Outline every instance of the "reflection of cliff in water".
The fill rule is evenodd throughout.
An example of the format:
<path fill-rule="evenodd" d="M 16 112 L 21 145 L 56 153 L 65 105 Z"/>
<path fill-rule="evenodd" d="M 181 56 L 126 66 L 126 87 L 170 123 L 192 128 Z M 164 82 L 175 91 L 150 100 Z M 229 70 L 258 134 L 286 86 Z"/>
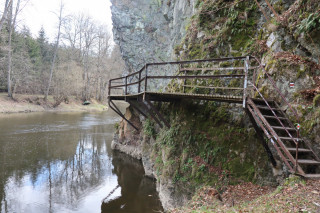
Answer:
<path fill-rule="evenodd" d="M 149 213 L 163 210 L 157 194 L 154 180 L 144 176 L 144 170 L 141 162 L 125 154 L 120 153 L 116 151 L 113 154 L 113 158 L 112 162 L 114 166 L 113 172 L 117 175 L 118 179 L 118 183 L 121 188 L 121 196 L 111 200 L 105 200 L 101 207 L 103 213 L 120 213 L 124 212 L 129 213 Z"/>

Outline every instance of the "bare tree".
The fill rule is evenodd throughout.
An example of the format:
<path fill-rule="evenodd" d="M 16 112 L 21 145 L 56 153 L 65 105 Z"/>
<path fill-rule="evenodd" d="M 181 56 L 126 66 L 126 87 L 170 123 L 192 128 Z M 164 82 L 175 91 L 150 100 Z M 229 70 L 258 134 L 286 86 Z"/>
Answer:
<path fill-rule="evenodd" d="M 100 26 L 98 32 L 98 46 L 97 61 L 96 65 L 97 69 L 96 92 L 96 99 L 100 101 L 104 100 L 105 87 L 107 79 L 106 77 L 108 64 L 108 57 L 110 57 L 111 53 L 110 54 L 111 41 L 111 37 L 110 33 L 106 30 L 108 28 L 105 26 Z"/>
<path fill-rule="evenodd" d="M 83 33 L 80 37 L 80 41 L 84 43 L 83 44 L 80 42 L 82 50 L 82 52 L 83 60 L 82 60 L 84 71 L 83 78 L 85 82 L 83 99 L 87 101 L 90 97 L 91 89 L 90 91 L 91 78 L 90 71 L 92 63 L 91 62 L 91 58 L 92 54 L 94 51 L 94 46 L 98 36 L 96 28 L 96 24 L 92 21 L 91 17 L 87 16 L 83 22 L 83 26 L 81 28 Z"/>
<path fill-rule="evenodd" d="M 12 69 L 12 37 L 15 30 L 17 16 L 18 14 L 21 0 L 18 0 L 17 3 L 15 12 L 13 15 L 13 6 L 12 2 L 10 5 L 9 12 L 9 17 L 8 28 L 9 32 L 8 45 L 8 63 L 7 78 L 8 96 L 12 98 L 13 97 L 12 90 L 12 81 L 11 77 Z"/>
<path fill-rule="evenodd" d="M 48 82 L 47 91 L 46 89 L 44 100 L 47 101 L 48 96 L 52 80 L 53 72 L 53 71 L 55 67 L 55 63 L 58 49 L 60 40 L 61 33 L 61 29 L 63 21 L 63 12 L 64 6 L 61 0 L 60 4 L 60 8 L 58 16 L 59 21 L 58 25 L 58 29 L 57 40 L 56 40 L 54 52 L 51 66 L 50 70 L 50 74 Z"/>
<path fill-rule="evenodd" d="M 81 14 L 77 16 L 76 15 L 68 16 L 65 21 L 63 25 L 63 31 L 62 36 L 63 42 L 66 46 L 70 46 L 71 48 L 71 53 L 72 59 L 73 59 L 79 62 L 81 61 L 81 41 L 82 30 L 81 29 L 84 15 L 82 14 Z"/>

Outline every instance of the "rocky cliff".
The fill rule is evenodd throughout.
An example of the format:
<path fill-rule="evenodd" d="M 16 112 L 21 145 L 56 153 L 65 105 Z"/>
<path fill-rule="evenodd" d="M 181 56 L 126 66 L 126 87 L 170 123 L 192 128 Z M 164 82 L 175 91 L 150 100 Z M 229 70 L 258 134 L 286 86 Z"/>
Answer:
<path fill-rule="evenodd" d="M 263 0 L 259 1 L 259 6 L 256 1 L 230 0 L 113 0 L 112 8 L 115 40 L 120 45 L 122 54 L 129 68 L 135 71 L 141 68 L 146 62 L 213 58 L 236 56 L 253 55 L 259 58 L 282 92 L 302 117 L 302 134 L 308 137 L 316 152 L 320 154 L 320 67 L 319 62 L 320 36 L 320 7 L 317 0 L 270 0 L 271 7 Z M 240 179 L 242 181 L 257 181 L 262 183 L 273 182 L 272 171 L 262 147 L 256 138 L 247 118 L 239 111 L 234 111 L 235 107 L 223 104 L 197 102 L 162 105 L 161 110 L 171 122 L 171 128 L 162 130 L 150 121 L 142 119 L 128 108 L 127 116 L 140 126 L 141 132 L 135 132 L 122 121 L 113 146 L 142 160 L 148 175 L 158 178 L 158 187 L 165 210 L 183 204 L 192 194 L 192 190 L 202 184 L 210 184 L 222 191 L 226 185 Z M 261 91 L 266 97 L 278 99 L 265 77 L 261 74 L 257 80 Z M 289 82 L 295 82 L 295 88 L 289 88 Z"/>
<path fill-rule="evenodd" d="M 121 49 L 122 55 L 129 69 L 136 71 L 142 68 L 145 63 L 168 61 L 174 58 L 173 50 L 176 45 L 180 43 L 186 32 L 186 25 L 194 12 L 194 8 L 195 0 L 111 0 L 112 4 L 112 14 L 114 39 Z"/>

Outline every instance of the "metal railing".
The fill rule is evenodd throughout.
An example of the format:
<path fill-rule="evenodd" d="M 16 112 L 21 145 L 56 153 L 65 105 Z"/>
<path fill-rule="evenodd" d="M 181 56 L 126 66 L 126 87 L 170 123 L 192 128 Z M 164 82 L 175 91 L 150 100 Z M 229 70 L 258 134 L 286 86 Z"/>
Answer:
<path fill-rule="evenodd" d="M 148 63 L 140 70 L 125 76 L 109 80 L 109 87 L 108 94 L 109 96 L 118 95 L 115 91 L 120 89 L 122 92 L 121 96 L 131 96 L 154 91 L 154 88 L 158 85 L 167 80 L 167 83 L 161 88 L 156 88 L 156 91 L 162 90 L 162 92 L 170 92 L 167 87 L 172 80 L 184 81 L 180 86 L 182 86 L 183 90 L 179 92 L 186 93 L 187 88 L 191 88 L 199 90 L 224 91 L 228 90 L 233 91 L 237 90 L 241 92 L 240 96 L 243 96 L 244 104 L 247 95 L 246 90 L 249 73 L 248 72 L 254 68 L 249 65 L 251 57 L 247 56 L 245 57 L 237 57 L 213 59 L 172 62 L 154 63 Z M 223 82 L 221 86 L 213 85 L 209 83 L 205 83 L 201 85 L 202 82 L 217 79 L 244 79 L 238 87 L 232 87 L 227 85 L 230 81 Z M 225 63 L 231 62 L 227 66 L 218 64 L 226 62 Z M 154 81 L 158 81 L 159 84 L 153 83 L 154 87 L 149 86 Z M 162 71 L 155 72 L 157 69 Z M 204 80 L 198 82 L 196 80 Z M 202 72 L 199 74 L 196 72 Z"/>
<path fill-rule="evenodd" d="M 249 82 L 249 86 L 250 84 L 255 92 L 256 91 L 259 94 L 260 98 L 264 101 L 266 105 L 272 113 L 281 126 L 295 144 L 296 146 L 296 155 L 294 161 L 295 170 L 297 170 L 298 162 L 299 137 L 300 136 L 299 131 L 300 130 L 296 128 L 296 133 L 297 137 L 293 137 L 289 130 L 288 129 L 283 123 L 279 117 L 272 108 L 269 104 L 268 102 L 259 90 L 258 87 L 257 82 L 255 82 L 257 78 L 257 74 L 255 71 L 253 78 L 253 82 Z M 286 98 L 279 88 L 277 87 L 275 82 L 265 69 L 264 67 L 259 60 L 255 57 L 253 57 L 258 64 L 260 69 L 261 69 L 263 74 L 267 77 L 267 80 L 270 84 L 272 86 L 267 89 L 273 89 L 274 92 L 279 95 L 281 103 L 280 104 L 282 107 L 287 106 L 291 111 L 295 117 L 296 120 L 299 124 L 300 118 L 297 112 Z M 275 138 L 276 142 L 277 141 L 281 148 L 291 161 L 294 160 L 289 158 L 291 158 L 291 154 L 287 152 L 284 147 L 280 144 L 279 143 L 279 138 Z M 294 126 L 291 122 L 289 118 L 284 114 L 286 116 L 287 120 L 291 126 Z"/>
<path fill-rule="evenodd" d="M 300 119 L 296 111 L 277 86 L 275 82 L 265 69 L 259 60 L 255 57 L 250 56 L 236 57 L 213 59 L 183 61 L 173 62 L 151 63 L 146 64 L 143 68 L 138 71 L 125 76 L 109 80 L 109 88 L 108 93 L 109 97 L 116 96 L 126 97 L 123 99 L 127 101 L 127 97 L 141 95 L 155 90 L 159 93 L 174 93 L 178 91 L 171 91 L 166 87 L 175 80 L 182 81 L 179 84 L 182 89 L 181 93 L 187 93 L 188 88 L 192 88 L 192 93 L 195 89 L 202 90 L 201 94 L 214 95 L 218 90 L 227 95 L 229 89 L 229 94 L 234 94 L 238 90 L 243 100 L 243 108 L 247 108 L 247 97 L 254 98 L 254 94 L 259 95 L 260 99 L 263 100 L 281 126 L 296 145 L 296 155 L 294 160 L 292 156 L 284 146 L 273 129 L 268 128 L 274 138 L 280 147 L 297 169 L 298 163 L 299 135 L 299 130 L 296 128 L 297 137 L 293 137 L 288 128 L 281 120 L 277 114 L 270 105 L 259 89 L 258 82 L 256 82 L 258 74 L 257 69 L 258 67 L 266 77 L 271 86 L 267 89 L 272 89 L 280 98 L 280 105 L 289 107 L 298 123 Z M 213 85 L 207 81 L 216 79 L 224 79 L 225 81 L 223 86 L 219 85 Z M 225 79 L 243 79 L 237 87 L 230 86 L 230 81 Z M 165 85 L 161 88 L 159 86 L 163 81 L 167 81 Z M 158 84 L 153 82 L 154 88 L 151 87 L 152 81 L 158 81 Z M 266 120 L 261 121 L 264 125 L 268 125 Z M 288 118 L 289 125 L 294 126 Z M 227 62 L 227 66 L 223 65 L 223 62 Z M 121 94 L 114 92 L 120 90 Z M 255 64 L 259 66 L 249 66 Z M 253 69 L 253 73 L 249 72 Z M 158 92 L 162 89 L 164 91 Z M 278 153 L 282 156 L 282 153 Z"/>

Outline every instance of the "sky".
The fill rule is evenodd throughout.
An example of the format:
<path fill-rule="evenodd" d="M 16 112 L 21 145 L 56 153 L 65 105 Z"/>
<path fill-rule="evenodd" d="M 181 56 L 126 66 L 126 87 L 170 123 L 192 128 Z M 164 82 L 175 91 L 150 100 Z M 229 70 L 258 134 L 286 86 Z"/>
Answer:
<path fill-rule="evenodd" d="M 57 29 L 58 19 L 54 12 L 58 13 L 60 4 L 60 0 L 29 0 L 28 2 L 19 15 L 19 22 L 18 24 L 21 28 L 24 24 L 29 28 L 33 36 L 36 37 L 42 25 L 45 30 L 47 36 L 52 43 L 57 33 Z M 110 0 L 63 0 L 65 7 L 65 13 L 66 15 L 83 13 L 88 14 L 95 20 L 99 22 L 108 26 L 110 31 L 112 30 L 112 25 L 110 5 L 111 6 Z"/>

